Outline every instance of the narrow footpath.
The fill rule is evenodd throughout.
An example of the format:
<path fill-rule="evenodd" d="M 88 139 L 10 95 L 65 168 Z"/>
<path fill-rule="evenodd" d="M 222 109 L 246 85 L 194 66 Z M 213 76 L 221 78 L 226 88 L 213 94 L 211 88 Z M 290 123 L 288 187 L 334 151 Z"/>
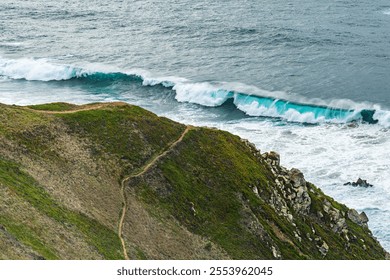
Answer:
<path fill-rule="evenodd" d="M 141 169 L 138 173 L 133 174 L 124 178 L 121 183 L 122 207 L 121 215 L 118 227 L 118 236 L 121 242 L 123 250 L 123 254 L 126 260 L 129 260 L 124 239 L 123 238 L 123 225 L 126 214 L 127 206 L 126 196 L 125 192 L 125 188 L 126 182 L 132 179 L 143 175 L 154 165 L 162 158 L 168 154 L 176 145 L 180 143 L 188 132 L 190 130 L 194 127 L 188 125 L 182 134 L 181 133 L 181 137 L 171 144 L 165 151 L 160 154 L 156 156 L 145 165 Z"/>
<path fill-rule="evenodd" d="M 121 186 L 122 206 L 121 215 L 118 226 L 118 236 L 121 242 L 123 253 L 126 260 L 129 260 L 124 239 L 123 238 L 123 225 L 126 214 L 127 206 L 125 191 L 125 186 L 127 181 L 133 178 L 141 176 L 147 172 L 156 162 L 168 154 L 177 144 L 181 142 L 189 130 L 193 129 L 193 127 L 188 125 L 179 138 L 168 147 L 165 151 L 151 159 L 145 166 L 143 166 L 139 172 L 128 176 L 124 178 L 121 182 Z M 97 110 L 105 107 L 114 106 L 124 106 L 128 104 L 121 102 L 114 102 L 112 103 L 102 103 L 91 105 L 85 107 L 72 110 L 60 111 L 51 111 L 39 110 L 28 108 L 28 110 L 42 113 L 47 114 L 70 114 L 82 111 Z"/>

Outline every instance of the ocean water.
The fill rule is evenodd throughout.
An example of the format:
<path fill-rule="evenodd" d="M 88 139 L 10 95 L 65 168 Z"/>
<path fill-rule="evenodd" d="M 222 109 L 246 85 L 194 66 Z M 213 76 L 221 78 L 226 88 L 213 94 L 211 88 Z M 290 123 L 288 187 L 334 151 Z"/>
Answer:
<path fill-rule="evenodd" d="M 281 154 L 283 166 L 300 168 L 308 180 L 314 183 L 329 195 L 349 206 L 368 213 L 370 228 L 385 248 L 390 251 L 390 5 L 389 0 L 365 0 L 348 1 L 336 0 L 300 0 L 292 1 L 218 0 L 214 1 L 162 0 L 127 1 L 123 0 L 68 1 L 38 0 L 21 1 L 1 0 L 0 7 L 0 103 L 24 105 L 63 101 L 80 104 L 92 102 L 123 101 L 141 106 L 158 114 L 188 124 L 211 126 L 227 130 L 248 139 L 263 151 L 274 150 Z M 373 184 L 373 188 L 359 188 L 342 185 L 360 177 Z"/>

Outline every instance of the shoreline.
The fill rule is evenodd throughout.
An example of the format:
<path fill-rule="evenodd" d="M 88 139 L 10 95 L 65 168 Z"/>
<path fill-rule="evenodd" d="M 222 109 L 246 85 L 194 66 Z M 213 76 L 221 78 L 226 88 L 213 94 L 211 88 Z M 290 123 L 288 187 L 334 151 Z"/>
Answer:
<path fill-rule="evenodd" d="M 127 171 L 121 175 L 122 179 L 121 183 L 122 195 L 121 197 L 130 203 L 122 202 L 123 207 L 131 207 L 138 204 L 140 198 L 145 199 L 135 194 L 134 191 L 140 188 L 147 192 L 152 191 L 139 184 L 138 180 L 144 181 L 158 189 L 167 184 L 164 180 L 158 179 L 153 174 L 160 172 L 167 172 L 159 169 L 161 164 L 168 164 L 165 162 L 175 161 L 181 157 L 183 146 L 190 145 L 185 143 L 196 139 L 200 139 L 196 141 L 204 141 L 210 138 L 216 137 L 214 141 L 220 144 L 222 152 L 225 148 L 228 156 L 234 158 L 237 165 L 234 172 L 231 176 L 231 180 L 235 181 L 236 177 L 249 176 L 247 180 L 254 175 L 250 173 L 246 175 L 248 168 L 255 168 L 258 178 L 251 183 L 240 191 L 252 201 L 251 203 L 262 205 L 261 207 L 270 207 L 270 212 L 266 215 L 273 218 L 267 222 L 263 221 L 264 217 L 255 208 L 240 218 L 240 224 L 254 215 L 257 217 L 257 223 L 254 219 L 251 223 L 256 223 L 259 229 L 262 228 L 266 237 L 271 234 L 268 238 L 272 238 L 268 241 L 274 244 L 270 253 L 273 258 L 283 258 L 296 250 L 301 257 L 307 254 L 312 254 L 326 257 L 336 253 L 332 251 L 337 243 L 322 234 L 317 226 L 320 225 L 334 238 L 345 243 L 348 248 L 350 245 L 354 252 L 357 250 L 355 254 L 361 250 L 371 250 L 377 241 L 367 241 L 372 239 L 363 233 L 367 230 L 367 219 L 363 213 L 359 214 L 356 210 L 350 209 L 338 203 L 331 198 L 322 193 L 319 189 L 305 180 L 303 174 L 298 170 L 294 168 L 290 170 L 280 166 L 280 156 L 274 152 L 261 153 L 255 146 L 248 141 L 232 135 L 229 133 L 219 130 L 196 127 L 189 135 L 185 137 L 185 141 L 176 147 L 177 140 L 171 148 L 160 155 L 164 155 L 164 159 L 156 166 L 147 165 L 146 169 L 138 175 L 129 182 L 126 175 Z M 113 117 L 118 118 L 117 121 L 112 120 L 111 126 L 116 129 L 127 115 L 135 120 L 134 124 L 136 124 L 146 117 L 154 120 L 147 125 L 153 124 L 153 122 L 161 122 L 171 130 L 174 126 L 181 131 L 184 129 L 182 125 L 163 118 L 158 117 L 151 113 L 136 106 L 123 103 L 105 103 L 79 106 L 63 103 L 55 103 L 53 104 L 45 104 L 26 107 L 1 105 L 4 116 L 18 112 L 19 116 L 18 118 L 22 117 L 21 122 L 14 123 L 16 126 L 10 130 L 9 124 L 0 128 L 0 131 L 4 130 L 7 131 L 3 136 L 8 137 L 9 132 L 13 135 L 18 135 L 20 129 L 27 132 L 32 133 L 33 139 L 35 138 L 34 134 L 41 135 L 40 129 L 46 130 L 47 125 L 59 132 L 50 131 L 51 137 L 65 137 L 76 140 L 72 135 L 75 133 L 81 137 L 97 137 L 94 142 L 106 141 L 105 131 L 109 126 L 104 125 L 102 130 L 97 130 L 88 123 L 93 120 L 100 125 L 101 122 L 105 123 Z M 176 218 L 178 222 L 182 223 L 186 220 L 193 220 L 193 223 L 198 223 L 197 218 L 209 214 L 197 205 L 204 203 L 199 196 L 192 197 L 194 194 L 188 193 L 184 195 L 191 197 L 191 205 L 192 212 L 185 214 L 187 205 L 181 210 L 185 212 L 171 213 L 175 216 L 178 214 L 187 216 L 187 218 L 181 222 L 180 215 Z M 121 221 L 119 224 L 120 231 L 118 233 L 121 238 L 122 246 L 124 252 L 128 251 L 129 258 L 134 258 L 134 249 L 128 246 L 124 247 L 125 242 L 129 242 L 129 236 L 127 232 L 131 230 L 127 224 L 132 218 L 122 209 Z M 27 160 L 35 162 L 34 154 L 42 152 L 32 147 L 27 149 L 27 157 L 23 156 L 19 159 L 20 155 L 15 158 L 16 154 L 12 156 L 13 151 L 17 153 L 18 149 L 16 147 L 7 152 L 10 157 L 16 159 L 22 163 Z M 178 165 L 175 169 L 180 168 L 172 174 L 167 173 L 165 178 L 170 178 L 170 184 L 176 184 L 185 179 L 179 179 L 184 175 L 189 177 L 189 172 L 181 169 L 185 166 Z M 113 147 L 117 141 L 128 141 L 125 139 L 121 140 L 119 135 L 113 135 L 114 138 L 110 138 L 110 142 L 102 142 L 113 154 L 129 152 L 123 149 L 123 152 L 117 150 Z M 155 193 L 151 192 L 148 196 L 152 195 L 156 201 L 164 201 L 167 190 Z M 213 177 L 226 168 L 225 163 L 221 162 L 217 166 L 213 167 L 215 171 L 206 176 Z M 201 142 L 195 142 L 188 147 L 189 150 L 182 155 L 185 155 L 193 149 L 208 149 L 211 147 L 205 146 L 198 146 Z M 219 250 L 209 252 L 215 254 L 225 254 L 219 249 L 225 248 L 222 242 L 217 240 L 212 242 Z M 60 154 L 53 158 L 46 155 L 44 157 L 40 156 L 42 160 L 55 163 L 64 156 Z M 53 145 L 49 137 L 42 135 L 39 141 L 39 145 Z M 197 164 L 197 159 L 187 155 L 187 164 L 191 164 L 196 169 L 201 168 Z M 368 245 L 355 243 L 354 239 L 359 233 L 365 238 Z M 312 233 L 303 233 L 302 231 L 307 231 L 304 220 L 309 219 L 312 226 Z M 63 134 L 66 130 L 78 128 L 81 124 L 86 127 L 81 130 L 76 130 L 71 134 Z M 213 166 L 219 161 L 210 160 L 205 158 L 202 164 Z M 78 192 L 71 183 L 66 181 L 62 184 L 68 185 L 69 190 L 75 194 Z M 293 245 L 292 249 L 282 244 L 279 239 L 283 240 L 285 239 Z M 239 203 L 240 207 L 245 205 L 244 201 L 232 199 L 229 203 Z M 75 164 L 76 166 L 80 165 L 84 166 L 85 159 L 80 158 Z M 223 153 L 212 151 L 214 157 L 223 157 Z M 97 179 L 97 177 L 83 175 L 88 181 Z M 217 187 L 222 183 L 212 179 L 211 183 Z M 253 226 L 245 225 L 244 230 L 250 232 Z M 236 149 L 244 149 L 245 158 L 242 153 L 237 153 Z M 65 131 L 61 132 L 63 129 L 58 130 L 57 127 L 61 127 L 66 123 L 68 124 L 64 127 Z M 272 229 L 267 229 L 269 221 L 273 224 Z M 144 130 L 149 128 L 141 125 L 138 129 Z M 202 172 L 194 178 L 200 178 L 204 176 Z M 215 196 L 215 202 L 219 201 L 222 197 Z M 29 119 L 23 118 L 24 114 L 30 115 Z M 383 258 L 389 258 L 388 253 L 386 251 Z M 41 183 L 46 184 L 46 180 L 39 179 Z M 36 172 L 30 167 L 28 167 L 29 172 Z M 188 198 L 182 197 L 181 199 L 188 202 Z M 122 166 L 120 169 L 124 170 L 129 167 Z M 65 150 L 60 153 L 68 154 L 68 151 Z M 102 118 L 98 116 L 102 114 L 107 117 Z M 192 182 L 188 187 L 195 187 Z M 310 246 L 314 246 L 313 248 L 306 252 Z M 124 235 L 121 234 L 122 228 L 124 228 Z M 224 144 L 225 138 L 230 140 Z M 127 160 L 127 164 L 131 165 L 131 161 Z M 183 139 L 185 134 L 183 134 L 179 140 Z M 91 168 L 87 164 L 84 168 Z M 142 137 L 151 137 L 146 134 Z M 231 254 L 236 251 L 227 251 Z M 237 182 L 237 187 L 242 184 Z M 295 232 L 291 237 L 290 232 Z M 85 124 L 83 118 L 88 121 Z M 80 174 L 84 174 L 80 168 Z M 231 191 L 235 192 L 235 186 Z M 240 250 L 240 246 L 234 250 Z M 203 188 L 202 184 L 197 187 Z M 177 135 L 171 139 L 178 138 Z M 171 223 L 169 218 L 167 224 Z M 53 127 L 50 123 L 56 124 Z M 27 142 L 23 145 L 30 145 Z M 36 174 L 32 176 L 38 178 Z M 128 132 L 133 133 L 131 129 Z M 110 154 L 104 155 L 104 158 Z M 79 149 L 83 149 L 81 145 Z M 66 175 L 68 172 L 64 170 Z M 3 145 L 7 143 L 8 139 Z M 158 183 L 156 186 L 156 179 Z M 100 184 L 96 182 L 97 186 Z M 63 194 L 56 194 L 61 196 Z M 36 162 L 35 165 L 40 163 Z"/>

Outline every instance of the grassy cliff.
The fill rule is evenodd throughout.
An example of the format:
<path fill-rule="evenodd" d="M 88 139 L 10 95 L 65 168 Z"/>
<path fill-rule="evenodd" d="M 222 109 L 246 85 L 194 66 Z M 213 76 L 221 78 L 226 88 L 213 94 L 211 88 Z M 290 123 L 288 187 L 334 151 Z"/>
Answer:
<path fill-rule="evenodd" d="M 370 232 L 362 215 L 333 200 L 312 184 L 306 182 L 299 170 L 288 170 L 279 165 L 278 155 L 274 153 L 261 154 L 252 144 L 229 133 L 213 129 L 190 127 L 157 116 L 141 108 L 121 103 L 77 105 L 58 103 L 24 107 L 0 105 L 0 258 L 7 259 L 270 259 L 385 259 L 386 253 Z"/>

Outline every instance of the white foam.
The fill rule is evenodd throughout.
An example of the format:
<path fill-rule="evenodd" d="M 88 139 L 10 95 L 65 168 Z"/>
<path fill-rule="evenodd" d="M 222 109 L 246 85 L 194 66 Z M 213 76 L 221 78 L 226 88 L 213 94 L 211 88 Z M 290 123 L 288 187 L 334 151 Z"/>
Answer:
<path fill-rule="evenodd" d="M 263 151 L 275 150 L 281 154 L 282 164 L 290 168 L 296 167 L 302 170 L 308 180 L 320 187 L 325 193 L 346 204 L 361 211 L 366 211 L 370 220 L 370 228 L 386 248 L 390 249 L 390 230 L 390 178 L 388 174 L 390 153 L 390 130 L 378 125 L 360 125 L 354 128 L 344 124 L 324 124 L 316 126 L 303 126 L 295 124 L 274 125 L 282 123 L 256 118 L 245 118 L 227 122 L 211 115 L 210 110 L 195 108 L 186 102 L 191 102 L 208 106 L 218 106 L 230 98 L 227 90 L 221 91 L 219 96 L 215 94 L 221 86 L 208 83 L 195 83 L 176 77 L 156 77 L 147 71 L 134 69 L 125 73 L 143 76 L 145 85 L 162 84 L 167 81 L 174 83 L 173 87 L 176 92 L 176 100 L 186 103 L 172 105 L 172 110 L 162 111 L 158 102 L 147 108 L 161 115 L 189 124 L 217 127 L 239 135 L 255 143 L 257 147 Z M 0 103 L 24 105 L 64 101 L 78 104 L 94 102 L 115 101 L 109 94 L 92 94 L 73 88 L 63 88 L 59 91 L 52 90 L 46 83 L 39 83 L 34 87 L 20 83 L 18 92 L 11 86 L 8 93 L 6 89 L 8 81 L 4 80 L 0 89 Z M 14 64 L 18 76 L 41 78 L 64 78 L 67 74 L 63 67 L 47 61 L 33 60 L 25 63 L 21 60 Z M 260 115 L 279 116 L 275 108 L 267 108 L 255 103 L 247 104 L 235 104 L 242 110 L 253 116 Z M 286 120 L 309 122 L 315 117 L 310 114 L 300 114 L 293 110 L 285 113 Z M 361 189 L 343 185 L 343 183 L 356 180 L 359 176 L 375 186 L 370 189 Z M 377 106 L 372 107 L 377 110 L 374 116 L 381 124 L 390 123 L 390 112 Z M 35 73 L 34 69 L 39 70 L 42 65 L 49 66 L 56 74 Z M 148 100 L 141 101 L 133 100 L 130 93 L 129 97 L 123 96 L 123 100 L 139 105 L 150 104 Z M 98 70 L 102 72 L 121 70 L 89 65 L 88 69 Z M 4 60 L 0 59 L 0 71 L 4 71 Z M 31 67 L 23 72 L 21 66 Z M 380 210 L 370 210 L 374 207 Z"/>
<path fill-rule="evenodd" d="M 356 102 L 350 99 L 330 99 L 330 100 L 318 98 L 309 98 L 298 94 L 293 92 L 277 91 L 271 91 L 262 89 L 255 86 L 236 82 L 220 82 L 216 85 L 223 89 L 256 96 L 263 97 L 267 97 L 277 99 L 287 100 L 291 102 L 302 104 L 313 104 L 311 105 L 330 107 L 344 109 L 350 109 L 359 111 L 363 109 L 372 108 L 375 104 L 368 102 Z"/>
<path fill-rule="evenodd" d="M 0 75 L 8 77 L 14 79 L 20 79 L 41 81 L 62 80 L 67 80 L 83 74 L 83 70 L 79 69 L 69 66 L 60 65 L 56 65 L 47 61 L 46 59 L 36 59 L 38 60 L 24 58 L 22 59 L 0 59 Z"/>
<path fill-rule="evenodd" d="M 197 104 L 209 107 L 213 107 L 222 105 L 228 98 L 232 97 L 232 94 L 225 90 L 206 82 L 198 83 L 194 83 L 185 78 L 174 76 L 160 77 L 151 75 L 149 72 L 145 72 L 139 76 L 142 77 L 144 86 L 150 86 L 161 85 L 168 88 L 172 88 L 176 92 L 175 99 L 179 102 L 185 102 Z"/>
<path fill-rule="evenodd" d="M 245 113 L 250 116 L 263 116 L 276 117 L 280 117 L 275 107 L 272 106 L 268 108 L 268 107 L 263 106 L 257 102 L 255 101 L 252 102 L 248 104 L 244 104 L 237 102 L 237 101 L 236 97 L 234 102 L 237 108 Z"/>
<path fill-rule="evenodd" d="M 202 105 L 204 106 L 213 107 L 222 105 L 229 98 L 233 95 L 227 91 L 218 88 L 208 83 L 177 83 L 173 88 L 176 92 L 176 100 L 180 102 L 188 102 Z"/>
<path fill-rule="evenodd" d="M 386 9 L 388 10 L 384 10 L 383 13 L 383 14 L 388 15 L 390 15 L 390 9 Z"/>
<path fill-rule="evenodd" d="M 164 87 L 171 88 L 178 84 L 184 83 L 188 82 L 188 80 L 184 78 L 174 76 L 160 77 L 153 77 L 150 73 L 137 70 L 137 75 L 139 75 L 142 77 L 144 86 L 148 86 L 163 85 Z"/>
<path fill-rule="evenodd" d="M 387 111 L 378 109 L 375 111 L 374 118 L 378 120 L 380 125 L 386 127 L 390 127 L 390 111 Z"/>
<path fill-rule="evenodd" d="M 26 58 L 18 59 L 4 59 L 0 57 L 0 76 L 15 79 L 37 80 L 41 81 L 66 80 L 96 73 L 121 73 L 140 77 L 143 81 L 143 86 L 150 86 L 161 85 L 165 87 L 172 88 L 176 93 L 176 100 L 180 102 L 188 102 L 210 107 L 220 106 L 228 99 L 234 97 L 239 93 L 264 97 L 279 98 L 305 104 L 321 105 L 326 104 L 331 107 L 355 110 L 355 114 L 350 114 L 344 119 L 325 120 L 325 117 L 320 116 L 316 117 L 314 113 L 309 112 L 301 113 L 293 109 L 283 112 L 278 113 L 276 109 L 271 107 L 268 108 L 254 101 L 250 104 L 241 104 L 235 99 L 235 103 L 236 107 L 251 116 L 258 116 L 279 117 L 291 122 L 319 123 L 327 121 L 337 123 L 347 122 L 357 118 L 360 110 L 373 108 L 375 105 L 368 103 L 356 103 L 350 100 L 344 99 L 327 101 L 319 99 L 314 99 L 310 100 L 298 95 L 292 95 L 285 92 L 275 91 L 274 92 L 263 90 L 254 86 L 246 85 L 241 83 L 223 82 L 210 83 L 204 82 L 195 83 L 181 77 L 173 76 L 162 76 L 154 75 L 149 71 L 141 69 L 133 69 L 125 71 L 112 66 L 97 64 L 87 64 L 83 67 L 79 67 L 67 65 L 59 65 L 46 59 L 30 59 Z M 384 110 L 376 114 L 379 120 L 379 124 L 387 127 L 390 126 L 389 116 L 389 111 Z"/>
<path fill-rule="evenodd" d="M 296 110 L 291 108 L 283 112 L 278 112 L 275 103 L 279 100 L 275 100 L 269 107 L 264 106 L 260 103 L 254 99 L 251 103 L 240 103 L 236 98 L 234 102 L 237 108 L 244 112 L 248 115 L 257 117 L 261 116 L 279 118 L 286 120 L 290 122 L 307 123 L 313 124 L 324 123 L 345 123 L 357 118 L 354 117 L 360 112 L 351 113 L 344 119 L 326 119 L 325 116 L 318 116 L 317 118 L 313 112 L 309 112 L 301 113 Z"/>
<path fill-rule="evenodd" d="M 25 45 L 27 45 L 23 42 L 0 42 L 0 46 L 4 46 L 17 47 Z"/>
<path fill-rule="evenodd" d="M 260 89 L 254 86 L 251 86 L 240 83 L 224 82 L 217 82 L 213 84 L 206 82 L 195 83 L 183 78 L 174 76 L 162 77 L 154 76 L 149 72 L 139 70 L 127 73 L 140 76 L 143 80 L 143 86 L 149 86 L 162 85 L 172 89 L 177 92 L 175 97 L 178 102 L 187 102 L 212 107 L 220 106 L 230 98 L 234 98 L 234 103 L 238 109 L 250 116 L 260 116 L 281 118 L 291 122 L 310 123 L 314 124 L 327 122 L 336 123 L 346 123 L 355 120 L 360 119 L 360 111 L 364 109 L 379 109 L 379 106 L 368 102 L 357 103 L 348 99 L 339 99 L 326 101 L 321 99 L 308 99 L 294 94 L 293 100 L 298 103 L 303 104 L 312 104 L 316 106 L 327 106 L 331 108 L 337 108 L 350 110 L 352 111 L 343 118 L 328 119 L 324 116 L 317 116 L 312 112 L 301 113 L 297 110 L 291 109 L 281 113 L 276 110 L 273 106 L 267 107 L 255 101 L 249 104 L 241 104 L 236 98 L 239 93 L 262 97 L 275 98 L 275 103 L 278 98 L 293 101 L 289 99 L 292 96 L 284 92 L 278 91 L 272 92 Z M 383 111 L 382 115 L 378 114 L 379 124 L 389 128 L 390 123 L 385 116 L 390 111 Z"/>
<path fill-rule="evenodd" d="M 306 103 L 307 99 L 301 96 L 292 93 L 288 93 L 283 91 L 269 91 L 255 86 L 237 82 L 219 82 L 215 85 L 222 89 L 224 89 L 229 91 L 233 91 L 250 95 L 253 95 L 263 97 L 268 97 L 278 99 L 290 100 L 290 101 Z"/>
<path fill-rule="evenodd" d="M 182 110 L 180 114 L 167 112 L 163 115 L 176 120 L 192 124 L 218 128 L 229 131 L 253 142 L 262 152 L 274 150 L 281 154 L 281 163 L 288 168 L 297 167 L 304 173 L 307 180 L 317 185 L 327 194 L 351 208 L 366 212 L 370 220 L 369 226 L 384 247 L 390 250 L 390 177 L 388 172 L 390 168 L 390 130 L 374 125 L 362 124 L 356 127 L 345 124 L 324 124 L 316 126 L 303 126 L 294 124 L 286 125 L 280 125 L 263 119 L 249 118 L 227 122 L 214 121 L 210 118 L 204 121 L 198 113 L 197 118 L 193 118 L 193 112 Z M 342 185 L 347 182 L 355 181 L 360 177 L 364 179 L 375 186 L 371 188 L 358 188 Z M 371 210 L 375 207 L 379 210 Z"/>

